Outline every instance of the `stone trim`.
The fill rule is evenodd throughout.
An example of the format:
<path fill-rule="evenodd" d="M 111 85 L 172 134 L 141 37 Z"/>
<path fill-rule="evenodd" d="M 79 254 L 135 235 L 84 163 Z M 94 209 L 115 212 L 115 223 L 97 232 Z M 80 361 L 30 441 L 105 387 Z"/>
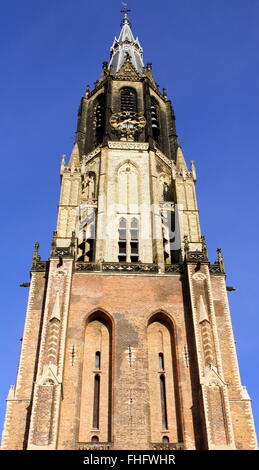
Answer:
<path fill-rule="evenodd" d="M 109 141 L 108 143 L 108 147 L 111 149 L 117 149 L 122 150 L 120 149 L 127 150 L 148 150 L 149 148 L 149 143 L 136 142 L 120 141 Z"/>

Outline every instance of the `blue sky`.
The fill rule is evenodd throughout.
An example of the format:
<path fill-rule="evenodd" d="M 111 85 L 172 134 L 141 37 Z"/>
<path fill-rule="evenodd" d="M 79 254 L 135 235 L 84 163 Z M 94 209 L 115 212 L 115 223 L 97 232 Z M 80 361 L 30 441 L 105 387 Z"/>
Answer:
<path fill-rule="evenodd" d="M 206 237 L 211 261 L 216 258 L 216 247 L 222 247 L 227 275 L 227 284 L 236 287 L 236 291 L 229 294 L 235 336 L 242 380 L 247 387 L 253 402 L 254 415 L 258 426 L 259 422 L 258 372 L 259 368 L 258 342 L 258 217 L 258 100 L 258 44 L 259 0 L 173 0 L 167 1 L 131 0 L 133 31 L 139 38 L 144 51 L 144 62 L 153 61 L 153 73 L 161 88 L 165 87 L 175 108 L 178 132 L 187 162 L 194 159 L 198 172 L 197 192 L 203 233 Z M 0 424 L 5 413 L 5 399 L 10 385 L 15 383 L 26 307 L 28 290 L 18 287 L 20 283 L 29 281 L 29 272 L 34 242 L 40 241 L 42 259 L 48 259 L 52 232 L 55 228 L 59 190 L 59 168 L 61 154 L 71 152 L 74 136 L 78 106 L 86 86 L 99 78 L 102 61 L 109 59 L 109 48 L 120 29 L 120 2 L 116 0 L 36 0 L 11 0 L 1 5 L 0 32 L 1 81 L 0 94 L 1 112 L 0 121 L 1 155 L 2 169 L 0 175 L 2 269 L 1 273 L 0 360 L 1 380 L 0 403 Z"/>

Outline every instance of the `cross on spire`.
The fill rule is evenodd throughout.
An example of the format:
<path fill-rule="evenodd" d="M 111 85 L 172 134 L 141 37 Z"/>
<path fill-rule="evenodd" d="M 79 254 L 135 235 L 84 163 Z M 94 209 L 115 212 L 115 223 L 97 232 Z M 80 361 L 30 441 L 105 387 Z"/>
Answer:
<path fill-rule="evenodd" d="M 127 13 L 131 11 L 131 10 L 127 8 L 128 4 L 124 2 L 121 2 L 124 8 L 122 8 L 124 9 L 120 11 L 125 14 L 126 16 L 127 14 Z"/>

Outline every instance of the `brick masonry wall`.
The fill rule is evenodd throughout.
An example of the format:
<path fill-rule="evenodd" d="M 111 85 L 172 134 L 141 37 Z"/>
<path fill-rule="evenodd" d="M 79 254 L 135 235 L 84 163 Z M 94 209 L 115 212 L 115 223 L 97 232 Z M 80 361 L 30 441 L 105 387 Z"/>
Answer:
<path fill-rule="evenodd" d="M 151 445 L 149 381 L 148 372 L 148 357 L 147 328 L 149 320 L 155 312 L 165 312 L 175 325 L 176 351 L 176 366 L 181 394 L 178 413 L 178 425 L 188 448 L 195 448 L 195 440 L 192 407 L 196 405 L 193 400 L 197 399 L 197 392 L 191 385 L 190 369 L 187 365 L 184 348 L 187 343 L 185 321 L 187 305 L 183 298 L 182 283 L 179 276 L 149 276 L 145 277 L 122 275 L 124 276 L 74 274 L 68 323 L 63 390 L 63 399 L 61 407 L 58 449 L 72 449 L 77 447 L 81 405 L 80 401 L 86 398 L 81 396 L 85 330 L 86 320 L 94 311 L 101 310 L 108 313 L 112 323 L 112 366 L 113 370 L 112 399 L 112 438 L 115 449 L 148 449 Z M 72 366 L 71 353 L 74 347 L 77 352 Z M 129 356 L 129 345 L 131 352 L 131 360 Z M 156 424 L 161 429 L 161 422 Z M 176 434 L 174 426 L 174 440 Z M 172 406 L 169 400 L 168 407 Z"/>

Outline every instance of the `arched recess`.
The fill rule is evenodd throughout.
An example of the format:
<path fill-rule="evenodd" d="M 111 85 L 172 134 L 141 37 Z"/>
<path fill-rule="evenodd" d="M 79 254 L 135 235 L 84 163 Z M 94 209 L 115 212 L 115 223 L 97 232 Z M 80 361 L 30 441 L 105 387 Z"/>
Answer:
<path fill-rule="evenodd" d="M 124 163 L 119 167 L 118 172 L 118 186 L 117 197 L 119 212 L 122 213 L 137 213 L 139 209 L 139 178 L 138 171 L 135 165 L 134 165 L 129 161 Z"/>
<path fill-rule="evenodd" d="M 80 419 L 79 442 L 92 442 L 92 439 L 97 437 L 100 442 L 110 442 L 111 438 L 111 426 L 112 386 L 112 323 L 110 317 L 102 311 L 97 311 L 90 315 L 86 324 L 84 340 L 84 348 L 82 378 L 82 384 L 80 406 Z"/>
<path fill-rule="evenodd" d="M 158 312 L 150 318 L 147 329 L 148 343 L 149 384 L 150 408 L 151 438 L 152 443 L 161 443 L 165 434 L 170 442 L 183 442 L 182 419 L 177 360 L 177 351 L 175 337 L 174 325 L 169 316 L 162 312 Z"/>

